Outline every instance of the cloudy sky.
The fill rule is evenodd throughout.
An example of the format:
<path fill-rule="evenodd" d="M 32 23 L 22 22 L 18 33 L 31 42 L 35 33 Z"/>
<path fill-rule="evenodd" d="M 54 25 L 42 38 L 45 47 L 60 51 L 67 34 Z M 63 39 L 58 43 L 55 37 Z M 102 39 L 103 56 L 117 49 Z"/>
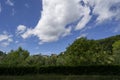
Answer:
<path fill-rule="evenodd" d="M 0 50 L 8 52 L 12 49 L 15 49 L 21 46 L 25 49 L 27 49 L 32 54 L 36 54 L 40 53 L 45 54 L 57 53 L 57 54 L 65 50 L 68 45 L 72 43 L 75 39 L 82 37 L 86 37 L 89 39 L 100 39 L 115 35 L 120 34 L 120 0 L 0 0 Z"/>

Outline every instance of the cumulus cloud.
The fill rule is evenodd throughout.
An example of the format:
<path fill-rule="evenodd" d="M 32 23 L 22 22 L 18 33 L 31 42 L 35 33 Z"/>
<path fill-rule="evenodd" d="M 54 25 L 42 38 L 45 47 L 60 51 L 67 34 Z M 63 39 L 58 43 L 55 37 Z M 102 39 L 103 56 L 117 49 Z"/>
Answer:
<path fill-rule="evenodd" d="M 12 42 L 13 42 L 12 35 L 10 35 L 5 32 L 2 33 L 4 34 L 0 34 L 0 46 L 6 47 L 7 46 Z"/>
<path fill-rule="evenodd" d="M 27 28 L 25 27 L 27 26 L 21 25 L 18 26 L 16 31 L 17 35 L 24 33 Z"/>
<path fill-rule="evenodd" d="M 10 6 L 14 6 L 14 4 L 12 0 L 7 0 L 6 3 L 6 4 Z"/>
<path fill-rule="evenodd" d="M 29 37 L 33 34 L 33 30 L 31 29 L 27 29 L 27 31 L 25 33 L 21 34 L 21 37 L 25 39 Z"/>
<path fill-rule="evenodd" d="M 116 15 L 118 15 L 120 11 L 120 10 L 116 8 L 117 11 L 114 11 L 115 9 L 112 10 L 111 8 L 115 7 L 113 6 L 119 6 L 115 4 L 120 3 L 120 0 L 108 0 L 110 1 L 106 0 L 94 0 L 89 4 L 91 5 L 95 5 L 93 10 L 93 14 L 98 15 L 97 20 L 99 23 L 100 23 L 106 20 L 111 19 L 114 17 L 118 18 L 117 17 Z M 89 2 L 91 1 L 89 0 L 88 0 Z M 118 10 L 119 10 L 119 11 L 118 12 Z"/>
<path fill-rule="evenodd" d="M 80 15 L 79 17 L 80 10 L 79 12 L 79 0 L 63 0 L 65 1 L 61 0 L 50 0 L 52 1 L 47 0 L 43 0 L 43 6 L 42 17 L 35 28 L 32 30 L 29 29 L 27 32 L 22 35 L 24 39 L 25 38 L 26 38 L 31 35 L 37 36 L 41 41 L 42 42 L 49 42 L 58 40 L 59 38 L 67 35 L 70 34 L 72 28 L 70 27 L 65 28 L 67 27 L 65 27 L 67 24 L 72 22 L 78 19 L 79 19 Z M 70 1 L 71 3 L 68 2 Z M 74 14 L 73 12 L 74 10 Z"/>
<path fill-rule="evenodd" d="M 34 29 L 27 29 L 27 31 L 21 35 L 24 39 L 29 37 L 33 35 L 38 37 L 40 41 L 40 43 L 56 41 L 57 40 L 59 40 L 59 38 L 64 37 L 70 34 L 72 30 L 80 30 L 84 28 L 89 22 L 94 15 L 98 16 L 97 17 L 97 19 L 95 20 L 97 23 L 101 23 L 106 20 L 109 20 L 113 18 L 118 18 L 120 11 L 118 7 L 115 7 L 120 5 L 116 3 L 120 3 L 120 1 L 118 0 L 85 0 L 44 0 L 42 1 L 43 9 L 42 13 L 41 18 L 38 23 Z M 71 23 L 76 22 L 74 21 L 78 21 L 78 23 L 75 27 L 67 26 L 65 26 Z M 114 8 L 116 9 L 111 9 Z"/>

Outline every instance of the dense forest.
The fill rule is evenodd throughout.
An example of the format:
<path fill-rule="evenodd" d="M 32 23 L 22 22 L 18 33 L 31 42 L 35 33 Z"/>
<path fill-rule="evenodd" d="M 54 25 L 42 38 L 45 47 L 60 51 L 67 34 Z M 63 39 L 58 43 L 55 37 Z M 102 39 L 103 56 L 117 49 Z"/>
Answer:
<path fill-rule="evenodd" d="M 80 66 L 97 65 L 120 65 L 120 35 L 116 35 L 118 36 L 113 36 L 108 38 L 97 40 L 90 40 L 86 38 L 83 37 L 83 38 L 76 39 L 73 43 L 66 48 L 66 51 L 62 52 L 58 55 L 54 54 L 51 54 L 51 56 L 39 54 L 37 55 L 30 55 L 30 53 L 26 50 L 22 49 L 22 47 L 20 47 L 16 50 L 12 50 L 8 53 L 3 53 L 5 52 L 0 51 L 0 67 L 33 67 L 40 67 L 57 66 Z"/>

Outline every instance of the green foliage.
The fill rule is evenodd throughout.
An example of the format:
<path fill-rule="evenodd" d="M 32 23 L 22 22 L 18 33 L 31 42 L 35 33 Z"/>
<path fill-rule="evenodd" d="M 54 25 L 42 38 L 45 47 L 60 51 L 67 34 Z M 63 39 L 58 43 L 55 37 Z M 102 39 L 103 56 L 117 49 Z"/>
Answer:
<path fill-rule="evenodd" d="M 113 56 L 110 52 L 112 51 L 106 50 L 105 50 L 103 45 L 100 43 L 102 41 L 93 40 L 89 40 L 85 38 L 79 38 L 81 39 L 77 39 L 73 44 L 69 46 L 65 52 L 66 55 L 67 53 L 66 57 L 67 56 L 69 55 L 71 60 L 72 60 L 72 65 L 78 65 L 76 66 L 83 65 L 103 65 L 112 64 L 114 61 Z"/>
<path fill-rule="evenodd" d="M 120 58 L 119 60 L 120 54 L 120 35 L 116 35 L 118 36 L 115 36 L 99 40 L 92 40 L 85 38 L 81 38 L 76 40 L 70 45 L 65 49 L 67 50 L 63 52 L 58 55 L 54 54 L 50 55 L 51 56 L 44 55 L 38 54 L 40 55 L 29 55 L 29 53 L 28 51 L 23 49 L 20 47 L 16 50 L 12 50 L 8 53 L 6 54 L 1 51 L 0 52 L 0 66 L 4 66 L 13 67 L 15 66 L 20 67 L 20 66 L 25 67 L 37 67 L 37 68 L 41 67 L 58 66 L 82 66 L 99 65 L 113 65 L 117 64 L 120 65 Z"/>
<path fill-rule="evenodd" d="M 27 50 L 23 50 L 20 46 L 17 50 L 11 50 L 6 56 L 3 61 L 4 66 L 5 65 L 12 66 L 20 66 L 29 55 L 29 52 Z"/>
<path fill-rule="evenodd" d="M 44 57 L 40 54 L 41 55 L 36 55 L 27 57 L 24 64 L 27 66 L 33 66 L 40 67 L 44 66 L 46 62 L 46 58 Z"/>
<path fill-rule="evenodd" d="M 0 51 L 0 56 L 5 56 L 7 54 L 2 51 Z"/>
<path fill-rule="evenodd" d="M 5 58 L 6 55 L 7 54 L 2 51 L 0 51 L 0 65 L 2 65 L 3 61 L 4 57 Z"/>
<path fill-rule="evenodd" d="M 119 40 L 120 40 L 120 35 L 115 35 L 117 36 L 113 36 L 108 38 L 98 40 L 99 43 L 103 46 L 103 50 L 109 52 L 107 53 L 112 53 L 112 50 L 113 46 L 112 48 L 113 43 L 114 43 Z"/>
<path fill-rule="evenodd" d="M 116 41 L 112 46 L 113 46 L 113 52 L 115 59 L 115 64 L 119 64 L 120 66 L 120 40 Z"/>

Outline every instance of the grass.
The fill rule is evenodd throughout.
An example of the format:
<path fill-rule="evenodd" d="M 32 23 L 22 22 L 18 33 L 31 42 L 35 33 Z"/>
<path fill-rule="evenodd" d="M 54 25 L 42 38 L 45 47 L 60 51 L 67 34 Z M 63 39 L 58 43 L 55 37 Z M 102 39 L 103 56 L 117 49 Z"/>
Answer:
<path fill-rule="evenodd" d="M 61 75 L 26 75 L 24 76 L 0 76 L 0 80 L 120 80 L 120 77 L 118 76 L 105 76 L 91 75 L 87 76 L 89 75 L 67 75 L 69 76 Z"/>

